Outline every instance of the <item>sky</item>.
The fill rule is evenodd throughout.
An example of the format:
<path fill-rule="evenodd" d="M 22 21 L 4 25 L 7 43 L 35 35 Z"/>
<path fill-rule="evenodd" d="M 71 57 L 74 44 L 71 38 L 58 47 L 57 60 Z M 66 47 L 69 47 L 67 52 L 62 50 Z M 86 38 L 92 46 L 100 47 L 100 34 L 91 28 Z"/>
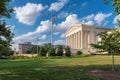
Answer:
<path fill-rule="evenodd" d="M 14 9 L 15 10 L 13 14 L 10 15 L 13 16 L 9 19 L 6 19 L 7 26 L 11 27 L 11 31 L 15 34 L 13 38 L 14 45 L 13 43 L 12 45 L 13 49 L 19 50 L 18 49 L 18 45 L 19 43 L 30 42 L 33 44 L 37 44 L 37 39 L 39 39 L 39 40 L 38 44 L 40 45 L 51 42 L 51 14 L 54 15 L 55 19 L 55 20 L 53 24 L 53 42 L 55 45 L 60 44 L 66 45 L 65 44 L 65 32 L 71 25 L 76 24 L 85 24 L 97 26 L 100 26 L 108 28 L 113 28 L 117 26 L 117 19 L 120 19 L 120 15 L 117 16 L 115 12 L 114 11 L 114 7 L 112 6 L 112 2 L 110 2 L 107 5 L 103 3 L 103 0 L 12 0 L 8 5 Z"/>

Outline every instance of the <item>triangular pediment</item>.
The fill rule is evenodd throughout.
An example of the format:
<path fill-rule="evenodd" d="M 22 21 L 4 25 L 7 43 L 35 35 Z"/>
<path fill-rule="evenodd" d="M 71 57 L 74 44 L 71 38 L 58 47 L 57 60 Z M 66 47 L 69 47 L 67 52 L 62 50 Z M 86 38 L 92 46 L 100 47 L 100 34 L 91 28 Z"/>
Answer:
<path fill-rule="evenodd" d="M 80 28 L 80 26 L 74 25 L 70 27 L 66 32 L 66 34 L 68 34 Z"/>

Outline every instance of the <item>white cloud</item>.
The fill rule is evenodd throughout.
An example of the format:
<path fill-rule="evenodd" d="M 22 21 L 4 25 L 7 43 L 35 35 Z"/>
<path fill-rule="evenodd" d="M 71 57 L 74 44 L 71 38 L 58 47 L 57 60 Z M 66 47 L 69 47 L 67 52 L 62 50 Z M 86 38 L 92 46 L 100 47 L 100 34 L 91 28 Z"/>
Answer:
<path fill-rule="evenodd" d="M 104 20 L 112 15 L 112 13 L 105 14 L 101 12 L 100 12 L 97 14 L 96 15 L 94 19 L 95 20 L 97 24 L 101 24 Z"/>
<path fill-rule="evenodd" d="M 50 29 L 50 24 L 51 24 L 49 20 L 45 20 L 47 21 L 41 21 L 40 26 L 38 26 L 38 27 L 35 31 L 26 33 L 26 34 L 21 35 L 13 38 L 14 43 L 15 42 L 18 41 L 16 42 L 20 42 L 24 41 L 25 43 L 25 41 L 37 39 L 37 37 L 38 37 L 40 33 L 46 32 L 50 30 L 49 27 Z M 46 37 L 46 35 L 44 35 L 40 38 L 43 39 L 47 38 Z"/>
<path fill-rule="evenodd" d="M 67 16 L 65 21 L 64 21 L 57 25 L 59 26 L 56 28 L 58 28 L 57 31 L 61 31 L 60 30 L 64 32 L 65 31 L 69 28 L 67 27 L 69 27 L 73 24 L 75 24 L 79 23 L 79 20 L 76 14 L 72 14 L 68 16 Z"/>
<path fill-rule="evenodd" d="M 117 23 L 117 20 L 120 20 L 120 14 L 118 15 L 114 18 L 114 22 L 112 23 Z"/>
<path fill-rule="evenodd" d="M 65 38 L 65 34 L 63 34 L 65 33 L 61 34 L 60 38 Z"/>
<path fill-rule="evenodd" d="M 47 37 L 47 35 L 43 34 L 45 35 L 42 35 L 40 39 L 45 40 Z"/>
<path fill-rule="evenodd" d="M 12 33 L 14 33 L 15 27 L 15 25 L 11 26 L 13 25 L 9 25 L 5 26 L 10 28 L 8 29 L 10 29 Z"/>
<path fill-rule="evenodd" d="M 101 12 L 100 12 L 96 14 L 92 14 L 87 16 L 80 19 L 80 23 L 92 25 L 97 24 L 95 25 L 99 25 L 103 24 L 103 26 L 109 23 L 108 22 L 108 21 L 105 20 L 113 14 L 111 13 L 106 14 Z"/>
<path fill-rule="evenodd" d="M 110 22 L 108 21 L 104 21 L 106 22 L 102 25 L 105 26 Z"/>
<path fill-rule="evenodd" d="M 84 20 L 89 20 L 87 21 L 92 20 L 93 20 L 95 16 L 96 15 L 92 14 L 90 15 L 89 15 L 85 17 L 81 18 Z"/>
<path fill-rule="evenodd" d="M 16 7 L 14 8 L 15 10 L 16 17 L 19 21 L 20 22 L 24 24 L 31 25 L 33 25 L 35 22 L 37 18 L 40 14 L 42 10 L 46 8 L 46 6 L 42 6 L 42 4 L 28 3 L 24 6 L 22 7 Z"/>
<path fill-rule="evenodd" d="M 55 32 L 52 34 L 56 35 L 60 34 L 60 32 Z"/>
<path fill-rule="evenodd" d="M 41 21 L 40 26 L 38 26 L 38 28 L 36 30 L 37 33 L 46 32 L 46 31 L 50 31 L 51 22 L 48 20 L 44 21 Z"/>
<path fill-rule="evenodd" d="M 58 2 L 52 3 L 50 6 L 49 11 L 59 11 L 63 6 L 64 8 L 64 5 L 69 1 L 67 0 L 58 0 Z"/>
<path fill-rule="evenodd" d="M 87 22 L 83 23 L 89 25 L 94 25 L 94 21 L 89 21 Z"/>
<path fill-rule="evenodd" d="M 64 11 L 59 14 L 58 15 L 58 19 L 67 17 L 69 14 L 70 13 Z"/>
<path fill-rule="evenodd" d="M 54 42 L 54 45 L 65 45 L 65 40 L 58 40 Z"/>

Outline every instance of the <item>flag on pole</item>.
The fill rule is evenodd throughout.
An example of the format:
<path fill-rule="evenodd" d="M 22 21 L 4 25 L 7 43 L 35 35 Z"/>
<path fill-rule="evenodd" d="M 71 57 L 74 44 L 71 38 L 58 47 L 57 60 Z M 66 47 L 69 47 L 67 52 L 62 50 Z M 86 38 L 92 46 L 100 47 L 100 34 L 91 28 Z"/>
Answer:
<path fill-rule="evenodd" d="M 56 21 L 55 20 L 55 16 L 53 14 L 52 16 L 52 22 Z"/>

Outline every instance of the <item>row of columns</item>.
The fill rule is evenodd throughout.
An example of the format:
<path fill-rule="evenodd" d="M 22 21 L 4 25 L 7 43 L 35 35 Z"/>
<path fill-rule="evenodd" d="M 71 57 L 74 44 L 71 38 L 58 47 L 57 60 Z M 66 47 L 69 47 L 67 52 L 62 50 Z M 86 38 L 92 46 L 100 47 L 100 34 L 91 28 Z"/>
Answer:
<path fill-rule="evenodd" d="M 71 35 L 66 38 L 66 45 L 70 46 L 72 48 L 77 49 L 90 48 L 90 45 L 88 45 L 92 42 L 95 42 L 93 36 L 94 38 L 93 32 L 92 34 L 88 31 L 79 31 Z M 93 40 L 91 40 L 92 37 Z"/>
<path fill-rule="evenodd" d="M 83 42 L 83 31 L 78 31 L 80 32 L 77 32 L 67 37 L 66 40 L 67 45 L 71 47 L 71 48 L 80 49 L 82 48 Z"/>

